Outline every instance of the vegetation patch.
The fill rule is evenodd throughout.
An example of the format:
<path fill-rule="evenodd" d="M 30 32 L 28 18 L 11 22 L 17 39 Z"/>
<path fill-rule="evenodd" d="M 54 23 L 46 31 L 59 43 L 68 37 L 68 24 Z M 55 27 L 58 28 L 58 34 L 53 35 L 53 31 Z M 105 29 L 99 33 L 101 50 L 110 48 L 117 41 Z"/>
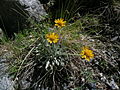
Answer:
<path fill-rule="evenodd" d="M 120 76 L 120 71 L 119 67 L 120 63 L 119 56 L 120 58 L 119 50 L 120 52 L 120 44 L 117 40 L 115 43 L 115 38 L 108 37 L 110 38 L 108 40 L 106 36 L 105 35 L 107 30 L 103 22 L 103 18 L 99 17 L 99 15 L 93 14 L 87 14 L 85 15 L 78 18 L 80 19 L 75 20 L 73 16 L 69 20 L 61 16 L 60 18 L 55 18 L 54 21 L 50 21 L 52 20 L 47 18 L 47 19 L 40 23 L 31 22 L 30 28 L 23 31 L 26 31 L 21 33 L 15 34 L 15 40 L 13 40 L 1 39 L 1 46 L 7 47 L 7 51 L 11 50 L 13 56 L 9 57 L 10 61 L 9 66 L 9 73 L 12 77 L 15 83 L 15 87 L 16 89 L 25 90 L 36 90 L 40 89 L 47 90 L 45 89 L 56 90 L 85 90 L 89 89 L 102 90 L 119 90 L 120 85 L 119 84 L 120 79 L 119 74 Z M 106 29 L 105 33 L 103 30 Z M 73 19 L 73 22 L 70 21 Z M 0 53 L 2 56 L 1 52 Z"/>

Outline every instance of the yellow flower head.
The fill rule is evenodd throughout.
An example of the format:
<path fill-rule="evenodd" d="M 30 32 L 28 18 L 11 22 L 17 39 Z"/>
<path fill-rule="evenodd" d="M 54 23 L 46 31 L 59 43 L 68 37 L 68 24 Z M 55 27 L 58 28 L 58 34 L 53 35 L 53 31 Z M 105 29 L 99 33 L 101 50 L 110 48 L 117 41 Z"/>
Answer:
<path fill-rule="evenodd" d="M 59 39 L 59 35 L 55 33 L 48 33 L 50 34 L 46 34 L 46 38 L 49 43 L 57 43 Z"/>
<path fill-rule="evenodd" d="M 80 54 L 83 59 L 84 57 L 87 61 L 91 61 L 89 60 L 94 58 L 94 56 L 93 51 L 91 50 L 87 47 L 83 47 L 83 49 Z"/>
<path fill-rule="evenodd" d="M 61 18 L 59 19 L 55 19 L 54 23 L 55 21 L 55 26 L 59 27 L 60 28 L 64 26 L 65 26 L 66 22 L 67 21 L 63 21 L 65 20 Z"/>

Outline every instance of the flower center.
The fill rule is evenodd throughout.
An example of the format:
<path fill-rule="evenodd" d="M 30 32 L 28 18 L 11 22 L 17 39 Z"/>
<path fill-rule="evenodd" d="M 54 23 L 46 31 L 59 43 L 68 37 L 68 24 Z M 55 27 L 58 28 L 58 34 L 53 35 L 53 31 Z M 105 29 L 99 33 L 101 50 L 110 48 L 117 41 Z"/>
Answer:
<path fill-rule="evenodd" d="M 85 53 L 86 57 L 90 57 L 90 55 L 89 51 L 85 51 Z"/>
<path fill-rule="evenodd" d="M 54 41 L 54 37 L 52 37 L 48 38 L 52 41 Z"/>
<path fill-rule="evenodd" d="M 60 22 L 56 24 L 60 25 L 58 26 L 62 26 L 62 23 Z"/>

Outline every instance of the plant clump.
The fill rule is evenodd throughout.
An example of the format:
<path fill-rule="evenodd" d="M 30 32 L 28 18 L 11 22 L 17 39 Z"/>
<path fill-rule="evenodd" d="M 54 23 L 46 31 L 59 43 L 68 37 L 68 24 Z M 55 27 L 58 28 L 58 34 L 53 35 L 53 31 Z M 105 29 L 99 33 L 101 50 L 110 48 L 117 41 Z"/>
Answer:
<path fill-rule="evenodd" d="M 13 50 L 14 50 L 16 56 L 15 60 L 10 63 L 10 74 L 13 75 L 14 80 L 16 83 L 16 88 L 20 89 L 21 90 L 50 90 L 73 90 L 71 89 L 80 90 L 93 90 L 91 89 L 98 90 L 119 90 L 120 85 L 119 84 L 120 79 L 119 77 L 120 73 L 119 64 L 119 52 L 120 50 L 119 43 L 113 43 L 113 41 L 117 38 L 113 38 L 112 41 L 107 40 L 107 42 L 102 42 L 105 41 L 105 40 L 102 33 L 105 28 L 102 23 L 101 25 L 101 20 L 98 15 L 89 14 L 84 16 L 80 16 L 78 20 L 74 19 L 77 18 L 72 16 L 75 15 L 75 11 L 77 11 L 81 8 L 75 9 L 74 4 L 75 6 L 79 0 L 75 0 L 74 3 L 73 7 L 71 7 L 72 3 L 68 6 L 72 8 L 72 9 L 66 7 L 67 5 L 63 7 L 62 8 L 62 3 L 60 11 L 56 12 L 58 14 L 57 18 L 55 17 L 51 19 L 54 20 L 49 22 L 49 19 L 47 19 L 47 22 L 36 23 L 32 23 L 30 32 L 28 32 L 25 35 L 21 34 L 16 35 L 16 40 L 15 40 L 10 44 L 12 48 L 15 46 Z M 69 4 L 73 0 L 65 0 Z M 110 30 L 109 25 L 106 28 L 106 29 Z M 71 21 L 72 19 L 74 22 L 73 24 Z M 73 11 L 74 8 L 75 10 Z"/>

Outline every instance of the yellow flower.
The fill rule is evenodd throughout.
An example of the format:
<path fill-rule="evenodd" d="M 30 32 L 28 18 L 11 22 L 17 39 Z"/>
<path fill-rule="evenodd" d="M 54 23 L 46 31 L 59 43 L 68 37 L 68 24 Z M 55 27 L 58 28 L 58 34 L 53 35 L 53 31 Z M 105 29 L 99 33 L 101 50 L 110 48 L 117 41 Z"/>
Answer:
<path fill-rule="evenodd" d="M 59 39 L 59 35 L 55 33 L 48 33 L 50 34 L 46 34 L 46 38 L 49 43 L 57 43 Z"/>
<path fill-rule="evenodd" d="M 67 21 L 63 21 L 65 20 L 61 18 L 59 19 L 57 19 L 53 22 L 55 22 L 55 26 L 59 27 L 60 28 L 64 26 L 65 26 L 66 22 Z"/>
<path fill-rule="evenodd" d="M 89 60 L 94 58 L 94 56 L 93 51 L 91 50 L 87 47 L 83 47 L 83 49 L 80 54 L 83 59 L 84 57 L 87 61 L 91 61 Z"/>

